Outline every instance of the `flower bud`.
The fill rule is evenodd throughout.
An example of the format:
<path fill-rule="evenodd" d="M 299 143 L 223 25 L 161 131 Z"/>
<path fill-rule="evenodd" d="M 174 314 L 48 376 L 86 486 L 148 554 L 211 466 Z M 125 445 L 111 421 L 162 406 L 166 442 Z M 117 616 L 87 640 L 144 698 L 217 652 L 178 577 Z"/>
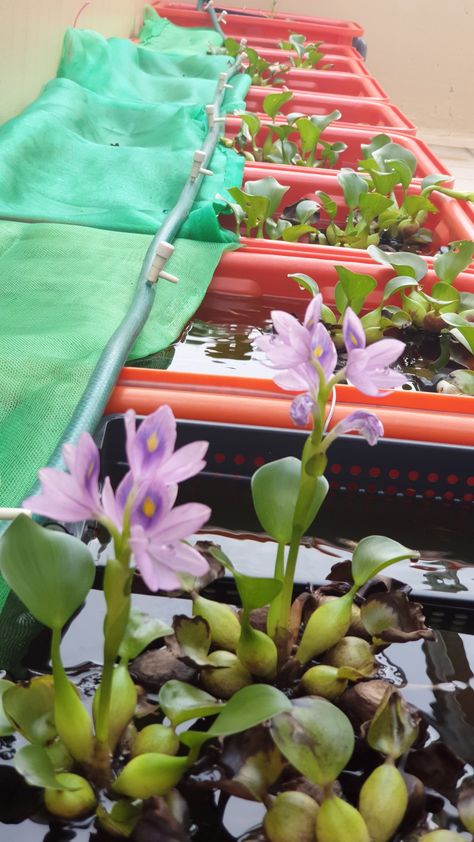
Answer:
<path fill-rule="evenodd" d="M 352 594 L 348 594 L 320 605 L 309 618 L 297 651 L 296 658 L 301 664 L 305 664 L 309 660 L 334 646 L 345 634 L 351 622 Z"/>
<path fill-rule="evenodd" d="M 327 652 L 324 657 L 324 662 L 335 667 L 350 667 L 368 675 L 374 672 L 375 666 L 375 662 L 372 648 L 369 643 L 361 638 L 346 636 L 341 640 Z"/>
<path fill-rule="evenodd" d="M 217 698 L 228 699 L 239 690 L 252 683 L 252 678 L 247 669 L 243 666 L 238 658 L 235 654 L 221 650 L 217 650 L 209 655 L 208 662 L 217 668 L 208 668 L 201 670 L 200 681 L 203 688 L 209 693 Z"/>
<path fill-rule="evenodd" d="M 361 789 L 359 799 L 359 810 L 366 823 L 372 842 L 388 842 L 392 837 L 402 821 L 408 804 L 408 795 L 405 783 L 398 769 L 390 763 L 384 763 L 375 769 L 366 780 Z"/>
<path fill-rule="evenodd" d="M 370 842 L 369 832 L 364 820 L 358 811 L 343 799 L 333 796 L 324 801 L 319 810 L 316 817 L 316 835 L 318 842 L 354 842 Z"/>
<path fill-rule="evenodd" d="M 199 595 L 193 601 L 193 615 L 203 617 L 207 622 L 210 629 L 212 643 L 220 649 L 227 650 L 235 652 L 241 633 L 241 626 L 238 617 L 228 605 L 209 600 Z"/>
<path fill-rule="evenodd" d="M 250 626 L 248 622 L 244 622 L 242 626 L 242 630 L 239 642 L 237 648 L 237 655 L 240 661 L 247 670 L 253 675 L 259 678 L 270 680 L 274 678 L 276 674 L 278 653 L 274 642 L 268 635 L 261 631 L 257 630 Z"/>
<path fill-rule="evenodd" d="M 175 755 L 178 753 L 180 742 L 178 737 L 173 729 L 161 724 L 152 724 L 147 726 L 137 733 L 133 741 L 132 746 L 131 753 L 133 757 L 147 753 L 156 753 L 168 755 Z"/>
<path fill-rule="evenodd" d="M 277 795 L 271 807 L 265 815 L 263 823 L 265 834 L 270 842 L 287 842 L 291 840 L 298 840 L 298 842 L 315 842 L 315 821 L 318 810 L 318 805 L 313 798 L 303 792 L 293 791 L 286 791 Z"/>
<path fill-rule="evenodd" d="M 85 779 L 78 775 L 70 773 L 60 773 L 56 776 L 59 784 L 75 785 L 76 789 L 46 789 L 44 795 L 44 801 L 46 808 L 52 815 L 69 820 L 75 820 L 86 816 L 90 814 L 95 810 L 97 803 L 96 798 L 91 786 Z"/>
<path fill-rule="evenodd" d="M 331 700 L 336 698 L 343 693 L 347 686 L 348 681 L 338 677 L 338 668 L 329 665 L 321 664 L 312 667 L 304 673 L 301 679 L 301 686 L 308 694 L 321 696 L 327 699 Z"/>

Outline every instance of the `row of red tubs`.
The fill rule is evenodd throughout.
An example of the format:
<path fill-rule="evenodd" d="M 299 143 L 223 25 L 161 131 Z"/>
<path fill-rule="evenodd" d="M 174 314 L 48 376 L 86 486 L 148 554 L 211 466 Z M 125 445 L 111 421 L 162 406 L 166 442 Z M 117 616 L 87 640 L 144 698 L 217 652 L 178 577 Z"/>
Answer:
<path fill-rule="evenodd" d="M 371 77 L 352 43 L 364 33 L 361 27 L 351 21 L 331 21 L 295 15 L 268 16 L 265 12 L 234 10 L 226 17 L 225 34 L 239 39 L 243 37 L 270 61 L 284 59 L 285 53 L 277 50 L 278 42 L 294 32 L 304 34 L 309 41 L 324 41 L 325 59 L 334 66 L 326 71 L 291 71 L 288 85 L 295 95 L 285 110 L 321 115 L 337 108 L 343 114 L 340 121 L 325 131 L 327 142 L 342 140 L 348 145 L 338 162 L 338 167 L 356 167 L 361 145 L 382 131 L 416 155 L 418 162 L 412 192 L 418 192 L 422 177 L 435 173 L 450 175 L 426 144 L 416 137 L 416 126 L 391 102 L 376 80 Z M 288 413 L 292 395 L 279 389 L 270 380 L 228 375 L 211 375 L 126 367 L 108 405 L 108 412 L 122 412 L 132 405 L 139 413 L 151 412 L 159 403 L 168 402 L 180 418 L 287 428 L 292 426 Z M 244 249 L 223 256 L 207 294 L 207 300 L 237 296 L 250 299 L 285 298 L 290 312 L 293 304 L 308 295 L 287 277 L 294 272 L 305 273 L 316 278 L 326 303 L 333 303 L 337 274 L 334 266 L 342 263 L 355 272 L 370 273 L 378 282 L 368 304 L 375 307 L 381 297 L 383 287 L 393 272 L 375 263 L 365 251 L 276 241 L 242 238 Z M 388 437 L 413 441 L 438 442 L 455 446 L 473 444 L 472 401 L 470 397 L 418 392 L 397 391 L 382 400 L 363 396 L 350 386 L 338 386 L 338 402 L 332 424 L 356 408 L 376 406 Z M 322 189 L 342 205 L 342 193 L 334 170 L 312 169 L 248 162 L 244 172 L 244 182 L 272 175 L 290 188 L 285 198 L 290 203 Z M 434 244 L 462 239 L 474 240 L 474 212 L 471 205 L 436 193 L 431 196 L 439 211 L 433 218 Z M 154 4 L 159 14 L 180 26 L 209 27 L 208 14 L 174 2 Z M 263 123 L 262 100 L 272 89 L 251 87 L 246 102 L 248 111 L 259 113 Z M 474 268 L 472 264 L 455 282 L 460 291 L 474 293 Z M 233 137 L 240 127 L 239 116 L 230 116 L 225 125 L 226 136 Z M 430 269 L 424 283 L 429 291 L 436 278 L 432 268 L 433 258 L 426 258 Z"/>

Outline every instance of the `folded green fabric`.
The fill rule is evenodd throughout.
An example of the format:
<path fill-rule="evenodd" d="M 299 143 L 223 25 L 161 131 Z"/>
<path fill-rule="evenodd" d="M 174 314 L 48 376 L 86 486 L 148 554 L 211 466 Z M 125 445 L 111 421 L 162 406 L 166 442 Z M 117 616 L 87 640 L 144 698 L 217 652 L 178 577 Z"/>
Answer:
<path fill-rule="evenodd" d="M 70 79 L 90 90 L 121 100 L 131 99 L 146 102 L 200 103 L 204 105 L 213 101 L 218 77 L 221 72 L 227 71 L 235 60 L 223 55 L 184 55 L 162 54 L 120 38 L 106 39 L 94 31 L 70 29 L 65 34 L 63 50 L 57 76 Z M 250 83 L 250 76 L 240 73 L 230 78 L 231 89 L 227 90 L 222 109 L 225 113 L 245 109 L 245 99 Z"/>
<path fill-rule="evenodd" d="M 144 10 L 144 22 L 139 34 L 139 40 L 142 45 L 163 53 L 206 53 L 222 45 L 223 39 L 215 30 L 195 27 L 183 27 L 177 26 L 159 15 L 153 7 L 147 5 Z"/>
<path fill-rule="evenodd" d="M 5 218 L 65 222 L 132 232 L 153 233 L 161 226 L 182 190 L 191 168 L 194 151 L 202 146 L 207 130 L 206 116 L 201 105 L 154 104 L 109 99 L 66 79 L 56 79 L 48 84 L 39 98 L 21 114 L 0 128 L 0 216 Z M 185 236 L 196 239 L 228 241 L 231 237 L 216 224 L 213 202 L 216 193 L 225 193 L 225 188 L 241 183 L 244 160 L 233 151 L 220 146 L 216 150 L 211 164 L 214 175 L 204 179 L 200 193 L 186 224 Z"/>

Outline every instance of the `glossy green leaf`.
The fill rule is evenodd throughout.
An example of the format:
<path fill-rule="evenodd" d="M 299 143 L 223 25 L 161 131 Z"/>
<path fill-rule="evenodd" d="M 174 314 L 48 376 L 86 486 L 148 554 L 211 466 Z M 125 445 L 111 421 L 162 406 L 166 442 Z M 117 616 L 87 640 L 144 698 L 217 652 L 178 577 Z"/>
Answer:
<path fill-rule="evenodd" d="M 303 117 L 296 120 L 294 125 L 296 126 L 300 137 L 301 145 L 301 151 L 303 155 L 308 155 L 313 152 L 317 145 L 322 130 L 307 117 Z"/>
<path fill-rule="evenodd" d="M 188 720 L 214 715 L 222 710 L 224 704 L 211 695 L 200 689 L 184 682 L 173 679 L 167 682 L 161 687 L 158 697 L 159 705 L 174 727 Z"/>
<path fill-rule="evenodd" d="M 417 165 L 417 160 L 415 155 L 407 148 L 397 143 L 390 142 L 373 150 L 373 157 L 378 163 L 382 169 L 389 170 L 392 161 L 401 162 L 407 166 L 412 176 L 414 175 Z"/>
<path fill-rule="evenodd" d="M 432 290 L 432 297 L 439 302 L 447 302 L 444 306 L 445 311 L 456 310 L 460 302 L 460 294 L 458 290 L 450 284 L 441 281 L 433 285 Z M 452 305 L 448 310 L 448 305 Z"/>
<path fill-rule="evenodd" d="M 269 217 L 265 222 L 266 229 L 266 233 L 269 239 L 276 240 L 283 238 L 283 233 L 288 229 L 292 227 L 291 221 L 280 218 L 275 221 Z"/>
<path fill-rule="evenodd" d="M 338 181 L 343 190 L 346 203 L 349 209 L 353 210 L 359 206 L 360 198 L 362 195 L 368 192 L 368 185 L 366 180 L 352 170 L 350 169 L 342 169 L 338 174 Z"/>
<path fill-rule="evenodd" d="M 132 833 L 142 814 L 142 808 L 141 803 L 131 802 L 127 799 L 114 802 L 109 812 L 100 804 L 95 812 L 100 825 L 104 830 L 109 832 L 114 837 L 123 837 L 128 838 Z"/>
<path fill-rule="evenodd" d="M 207 733 L 209 738 L 217 736 L 225 736 L 245 731 L 273 718 L 284 711 L 291 711 L 292 705 L 287 696 L 275 687 L 265 684 L 253 684 L 240 690 L 232 696 Z"/>
<path fill-rule="evenodd" d="M 450 244 L 448 251 L 436 255 L 434 259 L 434 267 L 436 274 L 440 280 L 446 283 L 452 283 L 462 271 L 464 271 L 470 263 L 474 254 L 474 242 L 468 241 L 457 241 Z"/>
<path fill-rule="evenodd" d="M 378 193 L 367 193 L 360 196 L 359 206 L 363 217 L 369 223 L 385 211 L 389 209 L 393 203 L 391 198 L 385 196 Z"/>
<path fill-rule="evenodd" d="M 224 46 L 226 51 L 228 55 L 232 57 L 236 57 L 239 53 L 241 48 L 240 47 L 240 43 L 234 39 L 229 37 L 224 40 Z"/>
<path fill-rule="evenodd" d="M 251 182 L 246 182 L 245 187 L 245 192 L 249 195 L 257 197 L 263 197 L 267 198 L 269 205 L 267 215 L 272 216 L 276 211 L 285 194 L 287 193 L 289 187 L 281 185 L 274 177 L 270 176 Z"/>
<path fill-rule="evenodd" d="M 444 312 L 440 314 L 444 322 L 448 325 L 452 327 L 459 327 L 468 326 L 469 324 L 468 320 L 462 315 L 455 312 Z"/>
<path fill-rule="evenodd" d="M 59 772 L 59 780 L 49 756 L 45 748 L 40 745 L 26 745 L 16 752 L 14 763 L 16 769 L 30 785 L 43 788 L 62 790 L 67 789 L 74 790 L 78 788 L 75 784 L 69 784 L 65 781 L 63 776 Z"/>
<path fill-rule="evenodd" d="M 412 195 L 404 197 L 403 208 L 410 217 L 414 217 L 421 211 L 429 213 L 438 213 L 439 211 L 437 207 L 426 197 L 421 195 Z"/>
<path fill-rule="evenodd" d="M 10 688 L 15 686 L 12 682 L 5 679 L 0 679 L 0 737 L 8 736 L 14 733 L 16 729 L 12 725 L 4 710 L 3 703 L 3 697 L 5 692 Z"/>
<path fill-rule="evenodd" d="M 301 238 L 307 234 L 317 232 L 317 230 L 314 226 L 303 224 L 297 224 L 285 229 L 282 234 L 282 240 L 289 242 L 298 242 Z"/>
<path fill-rule="evenodd" d="M 322 191 L 317 191 L 317 195 L 320 200 L 323 207 L 330 219 L 334 219 L 337 214 L 337 203 L 326 193 Z"/>
<path fill-rule="evenodd" d="M 263 577 L 251 576 L 235 572 L 234 579 L 243 607 L 248 612 L 263 607 L 271 602 L 280 592 L 282 588 L 282 583 L 278 579 Z"/>
<path fill-rule="evenodd" d="M 319 293 L 319 288 L 316 282 L 308 275 L 304 273 L 295 273 L 288 275 L 289 279 L 296 281 L 299 287 L 306 289 L 313 297 Z"/>
<path fill-rule="evenodd" d="M 382 301 L 384 302 L 402 289 L 417 287 L 418 283 L 415 278 L 408 277 L 402 276 L 397 276 L 389 281 L 386 285 L 384 289 Z"/>
<path fill-rule="evenodd" d="M 258 117 L 252 113 L 247 113 L 247 112 L 241 115 L 242 122 L 246 125 L 249 131 L 250 135 L 252 139 L 257 135 L 261 127 L 261 123 Z"/>
<path fill-rule="evenodd" d="M 451 331 L 451 335 L 459 341 L 470 353 L 474 354 L 474 326 L 464 326 L 455 328 Z"/>
<path fill-rule="evenodd" d="M 352 557 L 352 573 L 354 584 L 360 587 L 370 579 L 374 577 L 383 569 L 392 564 L 405 559 L 416 559 L 420 556 L 419 552 L 409 549 L 392 539 L 382 536 L 375 535 L 364 538 L 357 544 Z"/>
<path fill-rule="evenodd" d="M 161 620 L 138 610 L 132 609 L 130 613 L 126 632 L 119 649 L 119 654 L 120 658 L 127 662 L 135 658 L 153 641 L 173 633 L 173 629 Z"/>
<path fill-rule="evenodd" d="M 127 662 L 115 665 L 112 678 L 112 689 L 109 716 L 109 723 L 107 743 L 112 752 L 113 752 L 127 727 L 133 719 L 137 705 L 138 695 L 137 688 L 129 672 Z M 98 721 L 101 690 L 101 686 L 99 685 L 93 699 L 93 711 L 94 723 Z"/>
<path fill-rule="evenodd" d="M 377 150 L 392 142 L 389 136 L 385 134 L 381 134 L 373 137 L 369 144 L 361 144 L 361 150 L 363 159 L 367 159 L 373 157 L 373 153 Z"/>
<path fill-rule="evenodd" d="M 338 277 L 346 297 L 346 306 L 350 306 L 357 315 L 362 308 L 367 297 L 377 286 L 376 280 L 370 276 L 353 272 L 344 266 L 335 266 Z M 341 314 L 344 310 L 340 310 Z"/>
<path fill-rule="evenodd" d="M 343 114 L 337 109 L 329 113 L 324 115 L 311 115 L 310 119 L 320 130 L 321 133 L 333 122 L 340 120 Z"/>
<path fill-rule="evenodd" d="M 145 799 L 165 795 L 177 785 L 186 770 L 188 765 L 188 758 L 155 753 L 147 753 L 135 757 L 126 764 L 112 785 L 112 789 L 119 794 L 134 799 Z"/>
<path fill-rule="evenodd" d="M 295 211 L 295 215 L 297 222 L 304 224 L 309 222 L 314 215 L 319 212 L 320 206 L 316 201 L 312 200 L 301 200 L 296 206 Z"/>
<path fill-rule="evenodd" d="M 282 713 L 272 721 L 270 728 L 273 739 L 282 753 L 296 769 L 314 784 L 324 786 L 336 780 L 351 758 L 354 747 L 354 734 L 352 726 L 343 712 L 329 701 L 319 697 L 306 696 L 294 701 L 291 711 Z"/>
<path fill-rule="evenodd" d="M 268 151 L 265 151 L 264 160 L 274 163 L 287 165 L 293 162 L 298 154 L 298 148 L 296 144 L 286 140 L 279 141 L 272 145 Z"/>
<path fill-rule="evenodd" d="M 399 182 L 406 191 L 409 187 L 412 180 L 412 172 L 408 164 L 401 160 L 391 160 L 387 162 L 387 167 L 389 167 L 391 171 L 397 174 Z"/>
<path fill-rule="evenodd" d="M 51 742 L 55 738 L 57 731 L 54 722 L 54 682 L 51 675 L 34 677 L 30 682 L 23 684 L 12 684 L 4 689 L 2 698 L 4 711 L 9 721 L 14 724 L 16 730 L 30 742 L 45 745 Z"/>
<path fill-rule="evenodd" d="M 409 252 L 389 253 L 379 249 L 376 245 L 371 245 L 367 250 L 369 254 L 375 261 L 384 265 L 390 265 L 395 271 L 397 275 L 412 277 L 419 281 L 424 278 L 428 270 L 427 265 L 423 258 L 418 255 Z"/>
<path fill-rule="evenodd" d="M 449 176 L 445 174 L 444 175 L 440 174 L 433 174 L 423 178 L 421 185 L 421 190 L 423 191 L 428 187 L 440 184 L 448 180 Z"/>
<path fill-rule="evenodd" d="M 293 93 L 290 91 L 280 93 L 270 94 L 265 97 L 263 101 L 263 111 L 273 120 L 280 111 L 282 106 L 293 98 Z"/>
<path fill-rule="evenodd" d="M 267 197 L 253 194 L 245 192 L 239 188 L 233 187 L 228 190 L 229 193 L 235 200 L 245 213 L 247 218 L 245 221 L 248 229 L 252 229 L 258 226 L 269 214 L 269 201 Z"/>
<path fill-rule="evenodd" d="M 301 473 L 301 461 L 294 457 L 286 457 L 263 465 L 253 474 L 251 484 L 253 502 L 257 516 L 264 530 L 279 543 L 289 544 L 292 535 L 294 514 L 300 485 Z M 324 477 L 318 477 L 314 484 L 313 495 L 304 526 L 303 533 L 307 530 L 314 520 L 327 494 L 328 484 Z"/>
<path fill-rule="evenodd" d="M 62 532 L 45 529 L 25 515 L 19 515 L 0 539 L 0 571 L 11 588 L 37 620 L 51 629 L 61 629 L 83 602 L 93 583 L 95 574 L 95 565 L 89 549 L 79 540 Z"/>
<path fill-rule="evenodd" d="M 376 191 L 384 196 L 392 191 L 400 182 L 399 176 L 397 172 L 381 172 L 376 169 L 370 168 L 370 174 Z M 384 211 L 387 208 L 383 208 Z"/>

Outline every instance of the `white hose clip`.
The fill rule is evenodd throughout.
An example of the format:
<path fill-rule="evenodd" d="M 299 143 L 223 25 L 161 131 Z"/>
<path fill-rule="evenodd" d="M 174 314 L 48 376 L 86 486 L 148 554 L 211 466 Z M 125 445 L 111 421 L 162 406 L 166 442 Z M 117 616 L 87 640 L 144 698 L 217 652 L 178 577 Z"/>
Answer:
<path fill-rule="evenodd" d="M 207 12 L 208 11 L 212 8 L 213 8 L 213 0 L 208 0 L 203 6 L 203 10 Z"/>
<path fill-rule="evenodd" d="M 193 157 L 193 162 L 190 177 L 191 181 L 195 181 L 199 175 L 213 175 L 212 171 L 203 167 L 202 165 L 206 157 L 206 153 L 202 150 L 196 150 Z"/>
<path fill-rule="evenodd" d="M 225 25 L 227 22 L 227 14 L 228 14 L 227 10 L 224 9 L 218 14 L 217 19 L 218 23 Z"/>
<path fill-rule="evenodd" d="M 0 507 L 0 521 L 6 521 L 13 520 L 20 515 L 23 514 L 31 518 L 33 513 L 30 510 L 22 508 Z"/>
<path fill-rule="evenodd" d="M 166 280 L 172 283 L 178 283 L 179 279 L 175 276 L 168 273 L 163 270 L 165 264 L 173 254 L 174 250 L 174 246 L 170 243 L 162 240 L 157 246 L 154 256 L 147 275 L 147 281 L 153 284 L 157 282 L 159 278 Z"/>
<path fill-rule="evenodd" d="M 206 105 L 205 109 L 207 116 L 209 129 L 213 130 L 215 124 L 224 123 L 226 122 L 226 116 L 217 116 L 216 111 L 216 107 L 213 103 L 208 105 Z"/>
<path fill-rule="evenodd" d="M 219 74 L 217 86 L 217 92 L 219 93 L 227 89 L 232 89 L 232 85 L 227 83 L 227 73 L 224 71 Z"/>

